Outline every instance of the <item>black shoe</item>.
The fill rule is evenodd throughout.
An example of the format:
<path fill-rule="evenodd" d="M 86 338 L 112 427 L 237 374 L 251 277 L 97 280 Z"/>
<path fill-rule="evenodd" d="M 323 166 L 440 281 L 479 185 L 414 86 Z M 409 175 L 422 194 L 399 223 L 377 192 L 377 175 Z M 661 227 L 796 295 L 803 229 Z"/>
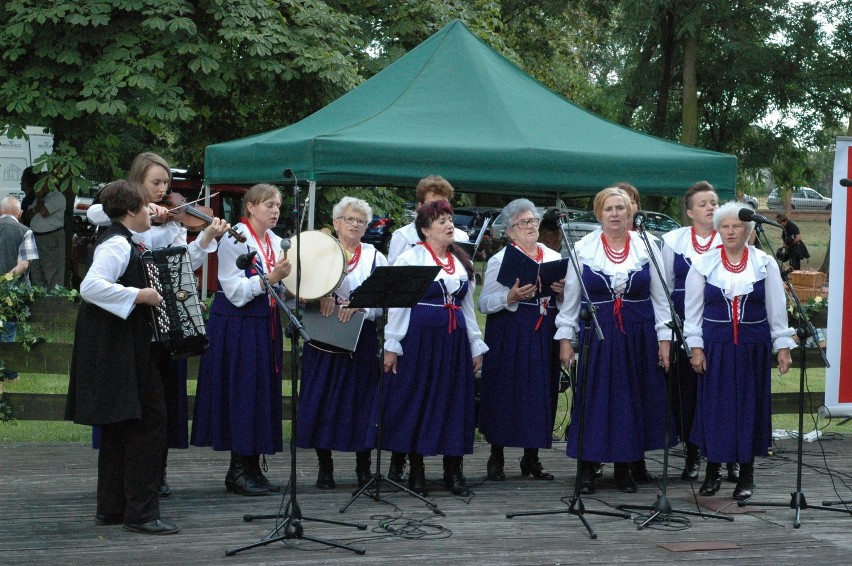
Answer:
<path fill-rule="evenodd" d="M 273 491 L 263 486 L 253 477 L 251 460 L 254 457 L 241 455 L 231 452 L 231 464 L 225 479 L 226 491 L 245 496 L 263 496 L 272 495 Z"/>
<path fill-rule="evenodd" d="M 367 450 L 368 451 L 356 452 L 356 475 L 359 489 L 367 484 L 372 477 L 371 468 L 371 451 Z"/>
<path fill-rule="evenodd" d="M 622 492 L 627 493 L 635 493 L 639 490 L 637 484 L 632 474 L 630 463 L 615 463 L 614 467 L 615 471 L 614 474 L 617 488 Z"/>
<path fill-rule="evenodd" d="M 171 493 L 170 488 L 167 482 L 165 475 L 165 471 L 164 470 L 161 484 L 158 489 L 158 497 L 168 497 Z"/>
<path fill-rule="evenodd" d="M 496 455 L 493 450 L 487 462 L 487 478 L 492 481 L 504 481 L 506 478 L 504 468 L 504 458 L 502 453 Z"/>
<path fill-rule="evenodd" d="M 425 468 L 422 455 L 413 453 L 409 455 L 410 466 L 408 480 L 410 490 L 422 496 L 428 495 L 425 473 Z"/>
<path fill-rule="evenodd" d="M 706 467 L 705 478 L 699 489 L 699 494 L 703 496 L 712 496 L 717 493 L 721 486 L 721 465 L 718 463 L 714 463 L 708 462 Z"/>
<path fill-rule="evenodd" d="M 520 462 L 520 467 L 522 475 L 527 476 L 529 475 L 538 480 L 553 480 L 554 476 L 545 470 L 538 459 L 537 455 L 525 454 L 525 455 Z"/>
<path fill-rule="evenodd" d="M 335 489 L 336 485 L 333 476 L 333 461 L 330 450 L 324 449 L 316 449 L 319 467 L 316 483 L 316 487 L 322 490 L 328 490 Z"/>
<path fill-rule="evenodd" d="M 181 529 L 176 524 L 160 519 L 156 519 L 154 520 L 140 524 L 123 524 L 123 530 L 130 532 L 135 532 L 144 534 L 159 535 L 169 535 L 178 533 Z"/>
<path fill-rule="evenodd" d="M 681 479 L 688 481 L 697 481 L 699 477 L 700 467 L 700 462 L 690 462 L 688 459 L 681 474 Z"/>
<path fill-rule="evenodd" d="M 645 459 L 640 460 L 629 463 L 631 474 L 634 481 L 638 483 L 654 483 L 657 479 L 650 475 L 647 469 Z"/>
<path fill-rule="evenodd" d="M 254 455 L 249 457 L 250 473 L 255 482 L 271 492 L 280 492 L 280 486 L 269 481 L 267 477 L 263 473 L 260 463 L 261 455 Z M 264 459 L 264 466 L 266 465 L 265 458 Z"/>
<path fill-rule="evenodd" d="M 466 481 L 462 471 L 462 464 L 463 460 L 461 456 L 444 456 L 444 485 L 455 495 L 462 497 L 466 497 L 470 496 L 470 491 L 466 485 Z"/>
<path fill-rule="evenodd" d="M 755 486 L 753 478 L 753 473 L 754 467 L 752 463 L 747 464 L 741 463 L 740 468 L 739 480 L 733 493 L 733 498 L 737 500 L 746 500 L 752 497 Z"/>
<path fill-rule="evenodd" d="M 739 463 L 729 463 L 726 465 L 727 469 L 727 481 L 732 483 L 736 483 L 739 481 L 740 473 L 740 467 Z"/>
<path fill-rule="evenodd" d="M 585 495 L 590 495 L 596 492 L 595 483 L 596 475 L 595 470 L 597 463 L 591 462 L 584 462 L 580 470 L 580 478 L 579 493 Z"/>
<path fill-rule="evenodd" d="M 399 452 L 392 452 L 388 471 L 387 478 L 395 482 L 400 483 L 404 480 L 404 470 L 406 462 L 406 454 Z"/>
<path fill-rule="evenodd" d="M 115 525 L 122 524 L 124 517 L 123 513 L 108 513 L 100 514 L 101 513 L 95 515 L 95 521 L 96 525 L 101 526 Z"/>

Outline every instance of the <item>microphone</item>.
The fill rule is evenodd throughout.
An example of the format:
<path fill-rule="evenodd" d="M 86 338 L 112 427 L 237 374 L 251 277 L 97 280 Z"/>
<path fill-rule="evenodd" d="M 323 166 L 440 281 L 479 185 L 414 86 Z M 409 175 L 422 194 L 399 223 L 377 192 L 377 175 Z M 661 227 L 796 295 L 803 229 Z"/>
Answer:
<path fill-rule="evenodd" d="M 633 216 L 633 224 L 634 228 L 638 231 L 644 230 L 644 224 L 647 218 L 645 213 L 641 211 L 637 211 Z"/>
<path fill-rule="evenodd" d="M 738 213 L 739 220 L 746 222 L 754 222 L 760 224 L 768 224 L 783 229 L 785 228 L 776 222 L 764 216 L 757 214 L 750 208 L 741 208 Z"/>
<path fill-rule="evenodd" d="M 244 270 L 250 267 L 254 264 L 254 259 L 258 252 L 257 251 L 253 251 L 246 254 L 242 254 L 238 256 L 235 263 L 238 268 Z"/>
<path fill-rule="evenodd" d="M 280 246 L 282 253 L 282 259 L 287 259 L 288 250 L 291 248 L 291 242 L 289 238 L 282 238 Z"/>
<path fill-rule="evenodd" d="M 844 178 L 839 181 L 840 186 L 848 187 L 852 186 L 852 180 L 851 180 L 847 178 Z"/>
<path fill-rule="evenodd" d="M 283 172 L 283 176 L 288 179 L 292 177 L 293 175 L 293 170 L 289 168 L 286 168 Z"/>

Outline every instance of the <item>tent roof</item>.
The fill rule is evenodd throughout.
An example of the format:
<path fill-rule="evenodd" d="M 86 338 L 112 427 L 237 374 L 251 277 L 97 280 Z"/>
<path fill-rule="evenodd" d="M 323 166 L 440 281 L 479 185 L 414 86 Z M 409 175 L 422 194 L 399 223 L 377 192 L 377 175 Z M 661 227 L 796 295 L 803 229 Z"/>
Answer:
<path fill-rule="evenodd" d="M 419 179 L 432 173 L 444 176 L 460 191 L 518 194 L 590 194 L 618 180 L 636 185 L 644 195 L 680 195 L 695 181 L 705 179 L 727 196 L 733 195 L 736 179 L 736 157 L 686 146 L 630 130 L 587 112 L 546 88 L 480 40 L 457 19 L 369 80 L 322 109 L 291 126 L 229 142 L 207 146 L 205 169 L 208 183 L 282 183 L 282 170 L 290 167 L 300 179 L 316 181 L 317 185 L 414 186 Z"/>

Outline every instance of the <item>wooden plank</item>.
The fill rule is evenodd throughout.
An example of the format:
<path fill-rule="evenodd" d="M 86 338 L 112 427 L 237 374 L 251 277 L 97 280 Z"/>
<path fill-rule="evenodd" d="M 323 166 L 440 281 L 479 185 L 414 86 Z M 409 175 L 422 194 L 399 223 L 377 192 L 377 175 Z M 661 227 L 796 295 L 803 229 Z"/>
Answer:
<path fill-rule="evenodd" d="M 31 315 L 28 322 L 37 323 L 43 323 L 73 329 L 76 321 L 77 313 L 79 309 L 79 303 L 71 301 L 63 297 L 40 297 L 34 301 L 30 306 Z"/>
<path fill-rule="evenodd" d="M 22 343 L 16 342 L 12 343 L 0 343 L 0 357 L 4 362 L 8 370 L 23 373 L 30 373 L 69 374 L 72 349 L 71 344 L 41 342 L 32 346 L 29 351 L 25 350 Z"/>
<path fill-rule="evenodd" d="M 64 420 L 66 394 L 16 393 L 5 393 L 4 397 L 12 410 L 12 415 L 15 420 L 28 421 L 57 421 Z M 283 420 L 290 420 L 292 403 L 292 397 L 286 396 L 282 398 Z M 189 395 L 188 400 L 188 413 L 191 420 L 193 412 L 195 399 L 195 395 Z"/>

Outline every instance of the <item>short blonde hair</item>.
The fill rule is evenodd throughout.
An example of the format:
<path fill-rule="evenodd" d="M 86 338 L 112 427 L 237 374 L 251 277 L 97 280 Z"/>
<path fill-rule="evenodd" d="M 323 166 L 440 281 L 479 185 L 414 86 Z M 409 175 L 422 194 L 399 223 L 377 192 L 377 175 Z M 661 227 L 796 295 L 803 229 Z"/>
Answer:
<path fill-rule="evenodd" d="M 615 187 L 609 187 L 600 191 L 594 198 L 593 209 L 596 218 L 600 221 L 602 217 L 603 207 L 606 200 L 611 197 L 617 197 L 621 198 L 631 216 L 634 212 L 632 202 L 630 196 L 622 189 Z"/>
<path fill-rule="evenodd" d="M 242 201 L 241 214 L 243 218 L 248 218 L 248 211 L 247 206 L 249 203 L 257 205 L 268 200 L 276 195 L 280 195 L 278 188 L 269 184 L 256 184 L 249 189 L 243 197 Z"/>

